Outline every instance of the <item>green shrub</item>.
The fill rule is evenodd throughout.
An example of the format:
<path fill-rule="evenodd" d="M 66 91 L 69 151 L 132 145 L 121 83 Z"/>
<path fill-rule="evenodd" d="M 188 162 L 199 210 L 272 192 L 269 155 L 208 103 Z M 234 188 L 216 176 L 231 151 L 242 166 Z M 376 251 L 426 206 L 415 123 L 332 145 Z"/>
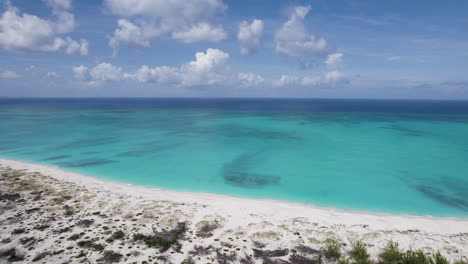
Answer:
<path fill-rule="evenodd" d="M 379 262 L 382 264 L 400 264 L 402 263 L 403 255 L 404 253 L 399 249 L 398 244 L 398 243 L 391 241 L 389 241 L 386 246 L 383 250 L 379 255 Z"/>
<path fill-rule="evenodd" d="M 412 251 L 414 250 L 408 250 L 404 255 L 403 253 L 402 263 L 405 264 L 433 264 L 433 262 L 430 256 L 426 255 L 422 250 Z"/>
<path fill-rule="evenodd" d="M 352 250 L 350 253 L 351 258 L 354 260 L 353 264 L 372 264 L 372 262 L 365 246 L 365 244 L 359 241 L 352 243 Z"/>
<path fill-rule="evenodd" d="M 341 255 L 341 246 L 337 241 L 333 240 L 327 240 L 325 247 L 322 248 L 324 254 L 327 259 L 334 259 L 332 260 L 340 259 Z"/>
<path fill-rule="evenodd" d="M 457 260 L 453 263 L 456 264 L 468 264 L 468 259 L 466 258 L 462 259 L 464 258 Z"/>
<path fill-rule="evenodd" d="M 440 254 L 439 250 L 437 253 L 433 254 L 433 259 L 432 259 L 434 264 L 449 264 L 449 260 L 448 262 L 447 258 Z"/>

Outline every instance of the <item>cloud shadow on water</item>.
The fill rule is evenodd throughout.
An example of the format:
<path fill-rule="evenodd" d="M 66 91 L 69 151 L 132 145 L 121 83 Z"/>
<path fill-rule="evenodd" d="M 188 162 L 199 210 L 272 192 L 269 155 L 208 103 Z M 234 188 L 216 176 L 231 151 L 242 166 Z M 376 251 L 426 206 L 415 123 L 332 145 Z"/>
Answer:
<path fill-rule="evenodd" d="M 114 163 L 116 163 L 119 161 L 104 159 L 98 158 L 96 159 L 85 159 L 76 161 L 64 162 L 54 163 L 57 165 L 64 167 L 85 167 L 102 165 Z"/>
<path fill-rule="evenodd" d="M 225 183 L 235 186 L 246 188 L 259 188 L 264 187 L 270 185 L 274 185 L 279 183 L 281 178 L 277 176 L 265 175 L 253 173 L 249 172 L 255 164 L 257 154 L 246 152 L 248 153 L 243 153 L 230 162 L 226 163 L 221 170 L 221 174 L 224 179 Z"/>
<path fill-rule="evenodd" d="M 446 177 L 441 177 L 435 180 L 428 181 L 424 179 L 408 180 L 408 177 L 398 177 L 410 187 L 427 197 L 435 201 L 446 205 L 463 211 L 468 212 L 468 183 L 464 181 Z"/>

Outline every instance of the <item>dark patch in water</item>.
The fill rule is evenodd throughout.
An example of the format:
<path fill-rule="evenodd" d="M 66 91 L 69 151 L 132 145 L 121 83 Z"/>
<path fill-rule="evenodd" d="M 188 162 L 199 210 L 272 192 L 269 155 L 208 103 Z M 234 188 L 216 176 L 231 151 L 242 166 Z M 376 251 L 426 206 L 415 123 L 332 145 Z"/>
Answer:
<path fill-rule="evenodd" d="M 419 130 L 411 129 L 396 125 L 393 125 L 389 126 L 383 126 L 379 128 L 395 130 L 400 132 L 408 136 L 422 136 L 425 134 L 427 134 L 423 131 Z"/>
<path fill-rule="evenodd" d="M 278 184 L 280 181 L 280 177 L 276 176 L 264 175 L 253 173 L 249 173 L 248 170 L 250 170 L 253 165 L 256 154 L 250 153 L 243 153 L 236 158 L 232 161 L 224 165 L 221 170 L 221 174 L 227 184 L 247 188 L 258 188 L 263 187 L 269 185 Z"/>
<path fill-rule="evenodd" d="M 459 209 L 463 211 L 468 211 L 468 183 L 460 180 L 455 180 L 447 177 L 443 177 L 433 180 L 429 182 L 423 179 L 417 179 L 410 182 L 406 177 L 398 177 L 403 181 L 410 187 L 424 195 L 429 198 L 433 200 L 451 207 Z"/>
<path fill-rule="evenodd" d="M 232 185 L 248 188 L 256 188 L 266 186 L 266 185 L 277 184 L 279 183 L 280 177 L 276 176 L 261 175 L 257 174 L 249 173 L 238 172 L 235 172 L 224 175 L 225 182 Z"/>
<path fill-rule="evenodd" d="M 69 155 L 60 155 L 58 156 L 54 156 L 43 159 L 43 161 L 57 160 L 67 158 L 72 156 Z"/>
<path fill-rule="evenodd" d="M 57 165 L 65 167 L 85 167 L 101 165 L 115 163 L 119 162 L 118 161 L 105 159 L 101 159 L 97 158 L 99 159 L 87 159 L 76 161 L 67 162 L 63 162 L 55 163 Z"/>
<path fill-rule="evenodd" d="M 103 138 L 94 138 L 88 139 L 90 138 L 84 139 L 76 140 L 58 147 L 54 148 L 55 149 L 75 148 L 79 148 L 95 146 L 102 145 L 110 144 L 118 142 L 118 140 L 114 137 L 105 137 Z"/>
<path fill-rule="evenodd" d="M 137 157 L 142 156 L 153 153 L 175 148 L 183 144 L 184 143 L 168 143 L 166 144 L 157 144 L 144 147 L 143 147 L 139 149 L 125 152 L 117 154 L 116 156 L 123 157 Z"/>
<path fill-rule="evenodd" d="M 90 152 L 81 152 L 80 154 L 86 155 L 91 154 L 96 154 L 100 152 L 92 151 L 88 151 Z"/>
<path fill-rule="evenodd" d="M 254 127 L 247 126 L 241 125 L 231 124 L 229 125 L 220 125 L 201 127 L 196 127 L 190 130 L 189 129 L 190 133 L 194 133 L 198 134 L 202 136 L 219 137 L 238 138 L 253 138 L 265 140 L 300 140 L 301 138 L 296 135 L 294 131 L 276 131 L 269 129 L 265 129 Z"/>
<path fill-rule="evenodd" d="M 420 185 L 418 186 L 414 186 L 414 188 L 423 194 L 432 199 L 447 205 L 466 211 L 468 211 L 468 203 L 466 200 L 457 198 L 451 197 L 443 192 L 441 189 L 435 187 L 429 186 Z"/>

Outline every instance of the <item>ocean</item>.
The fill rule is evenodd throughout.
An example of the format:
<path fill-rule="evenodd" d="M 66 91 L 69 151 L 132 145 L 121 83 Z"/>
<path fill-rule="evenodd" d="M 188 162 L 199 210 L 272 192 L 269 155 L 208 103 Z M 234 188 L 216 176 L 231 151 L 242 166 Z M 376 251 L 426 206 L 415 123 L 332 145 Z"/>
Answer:
<path fill-rule="evenodd" d="M 281 200 L 345 209 L 385 213 L 461 217 L 468 217 L 468 101 L 357 100 L 317 99 L 178 99 L 171 98 L 81 99 L 28 99 L 0 98 L 0 157 L 54 166 L 90 176 L 119 182 L 179 191 L 201 192 L 255 198 Z"/>

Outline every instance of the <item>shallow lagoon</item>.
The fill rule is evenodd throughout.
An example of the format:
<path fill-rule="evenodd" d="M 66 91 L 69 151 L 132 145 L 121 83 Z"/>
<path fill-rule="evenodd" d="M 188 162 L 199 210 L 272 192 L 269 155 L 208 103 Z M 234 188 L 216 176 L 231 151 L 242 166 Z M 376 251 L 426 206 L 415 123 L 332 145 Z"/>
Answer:
<path fill-rule="evenodd" d="M 51 165 L 92 176 L 128 183 L 184 191 L 214 193 L 259 198 L 278 199 L 340 208 L 409 214 L 468 217 L 468 102 L 444 101 L 325 100 L 271 99 L 0 99 L 0 157 Z"/>

